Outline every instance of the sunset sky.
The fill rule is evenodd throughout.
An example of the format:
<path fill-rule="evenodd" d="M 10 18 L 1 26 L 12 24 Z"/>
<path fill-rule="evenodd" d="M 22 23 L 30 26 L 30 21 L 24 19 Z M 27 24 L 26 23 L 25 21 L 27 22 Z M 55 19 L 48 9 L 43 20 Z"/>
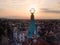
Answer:
<path fill-rule="evenodd" d="M 30 8 L 35 8 L 36 12 L 35 13 L 35 19 L 60 19 L 60 0 L 0 0 L 0 18 L 8 18 L 12 19 L 10 18 L 15 19 L 30 19 L 30 11 L 29 13 Z"/>

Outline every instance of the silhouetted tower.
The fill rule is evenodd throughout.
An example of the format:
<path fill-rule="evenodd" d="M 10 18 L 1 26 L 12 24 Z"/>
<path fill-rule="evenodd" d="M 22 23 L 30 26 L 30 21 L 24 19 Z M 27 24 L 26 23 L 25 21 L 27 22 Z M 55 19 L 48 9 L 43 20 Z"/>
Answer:
<path fill-rule="evenodd" d="M 34 20 L 34 16 L 35 15 L 31 14 L 31 20 Z"/>
<path fill-rule="evenodd" d="M 32 38 L 34 34 L 37 34 L 37 30 L 34 18 L 34 14 L 35 10 L 33 7 L 30 11 L 31 13 L 31 18 L 28 30 L 28 38 Z"/>

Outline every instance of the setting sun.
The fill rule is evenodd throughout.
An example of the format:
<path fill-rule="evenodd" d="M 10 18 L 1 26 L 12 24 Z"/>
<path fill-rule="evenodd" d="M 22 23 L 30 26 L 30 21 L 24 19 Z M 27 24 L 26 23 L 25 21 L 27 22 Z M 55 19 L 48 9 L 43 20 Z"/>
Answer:
<path fill-rule="evenodd" d="M 32 8 L 36 11 L 34 12 L 38 12 L 38 8 L 37 5 L 33 4 L 29 6 L 28 9 L 29 10 L 31 10 Z"/>

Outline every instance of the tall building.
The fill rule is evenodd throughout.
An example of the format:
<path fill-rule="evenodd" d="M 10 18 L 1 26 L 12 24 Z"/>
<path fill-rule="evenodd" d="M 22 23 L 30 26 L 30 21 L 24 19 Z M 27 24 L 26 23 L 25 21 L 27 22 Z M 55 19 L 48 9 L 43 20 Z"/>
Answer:
<path fill-rule="evenodd" d="M 30 23 L 28 29 L 28 38 L 32 38 L 34 34 L 37 34 L 36 24 L 35 23 L 34 16 L 34 12 L 33 11 L 35 10 L 31 10 L 31 18 Z"/>

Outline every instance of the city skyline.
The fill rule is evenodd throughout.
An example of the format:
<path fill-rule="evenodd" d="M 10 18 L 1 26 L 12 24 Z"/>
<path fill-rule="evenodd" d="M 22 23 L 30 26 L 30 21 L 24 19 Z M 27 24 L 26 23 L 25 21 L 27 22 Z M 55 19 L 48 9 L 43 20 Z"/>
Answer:
<path fill-rule="evenodd" d="M 0 0 L 0 19 L 1 17 L 4 18 L 8 18 L 12 19 L 10 18 L 15 19 L 30 19 L 30 15 L 31 16 L 29 11 L 31 7 L 32 8 L 35 8 L 36 10 L 35 15 L 35 19 L 60 19 L 60 0 Z"/>

